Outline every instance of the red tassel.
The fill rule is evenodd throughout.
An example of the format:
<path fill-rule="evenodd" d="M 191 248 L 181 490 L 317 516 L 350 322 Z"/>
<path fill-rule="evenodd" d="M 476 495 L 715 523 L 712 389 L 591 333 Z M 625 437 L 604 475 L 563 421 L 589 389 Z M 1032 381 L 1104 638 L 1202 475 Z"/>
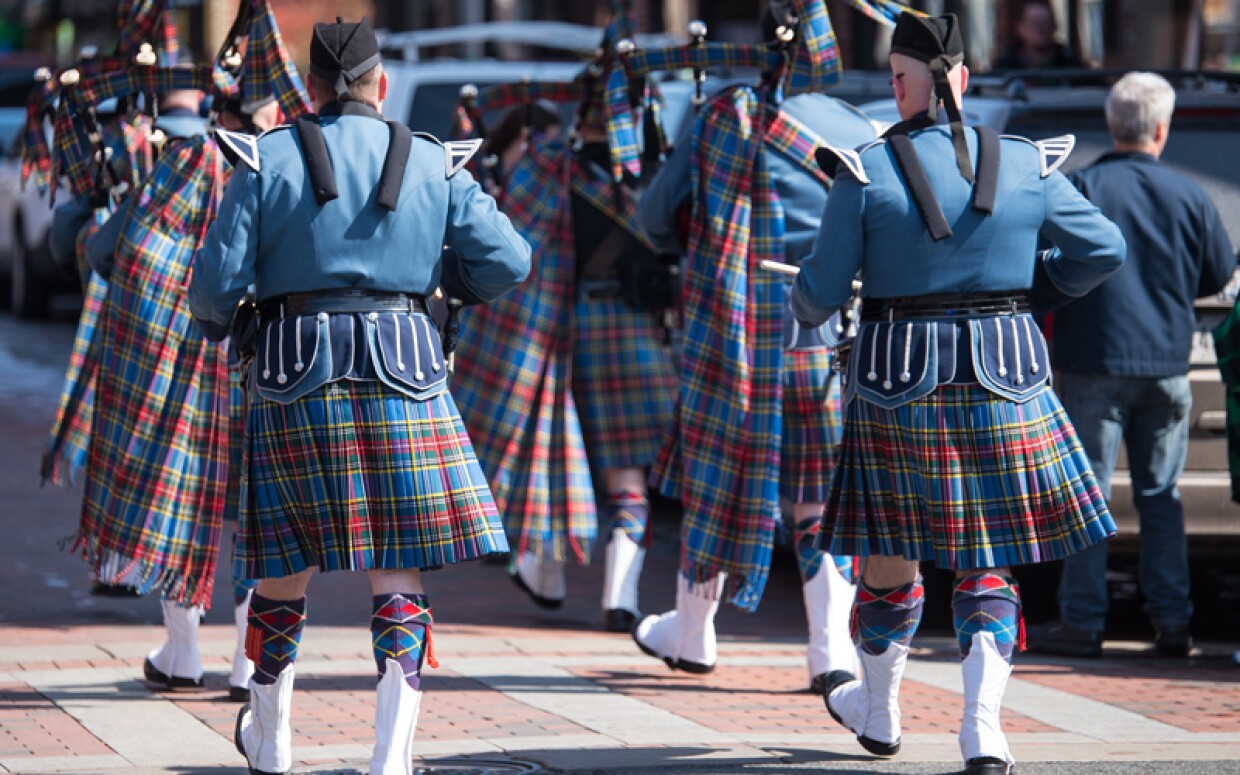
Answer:
<path fill-rule="evenodd" d="M 439 668 L 439 663 L 434 652 L 431 627 L 427 626 L 425 630 L 426 656 L 426 663 L 432 668 Z"/>
<path fill-rule="evenodd" d="M 1023 652 L 1027 650 L 1026 637 L 1026 631 L 1025 620 L 1023 615 L 1023 611 L 1018 611 L 1018 639 L 1019 651 Z"/>
<path fill-rule="evenodd" d="M 246 656 L 250 661 L 256 664 L 260 662 L 263 652 L 263 634 L 261 630 L 251 624 L 247 624 L 247 626 L 244 649 Z"/>

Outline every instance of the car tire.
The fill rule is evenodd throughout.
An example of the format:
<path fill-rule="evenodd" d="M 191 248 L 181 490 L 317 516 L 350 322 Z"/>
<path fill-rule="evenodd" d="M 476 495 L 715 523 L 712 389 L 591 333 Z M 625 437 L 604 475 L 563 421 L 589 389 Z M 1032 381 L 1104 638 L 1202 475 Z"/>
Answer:
<path fill-rule="evenodd" d="M 19 317 L 30 319 L 47 317 L 49 309 L 50 293 L 46 282 L 35 267 L 43 259 L 50 260 L 50 255 L 42 255 L 50 250 L 46 237 L 42 244 L 32 249 L 25 244 L 19 224 L 12 247 L 12 267 L 9 296 L 12 312 Z"/>

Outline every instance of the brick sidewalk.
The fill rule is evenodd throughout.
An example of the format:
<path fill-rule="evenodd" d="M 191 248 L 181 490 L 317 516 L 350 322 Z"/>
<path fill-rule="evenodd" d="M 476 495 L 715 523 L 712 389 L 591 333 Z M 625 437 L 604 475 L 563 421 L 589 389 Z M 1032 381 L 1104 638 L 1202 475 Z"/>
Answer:
<path fill-rule="evenodd" d="M 562 626 L 556 629 L 444 623 L 435 632 L 442 668 L 428 672 L 415 752 L 428 765 L 466 756 L 497 762 L 531 762 L 553 770 L 667 768 L 714 761 L 779 763 L 791 752 L 823 762 L 864 762 L 867 758 L 847 733 L 830 722 L 819 698 L 808 694 L 802 647 L 786 629 L 772 639 L 724 637 L 719 668 L 706 678 L 674 673 L 639 652 L 627 637 Z M 227 701 L 225 687 L 233 630 L 213 623 L 202 628 L 209 690 L 198 693 L 154 694 L 140 682 L 142 656 L 162 635 L 158 626 L 83 626 L 64 629 L 12 626 L 0 631 L 0 771 L 96 773 L 127 772 L 245 772 L 230 740 L 237 706 Z M 1240 757 L 1240 672 L 1220 657 L 1171 662 L 1152 659 L 1133 644 L 1110 644 L 1105 660 L 1076 662 L 1021 657 L 1006 698 L 1004 718 L 1014 752 L 1020 761 L 1164 760 L 1234 760 Z M 363 628 L 314 625 L 312 620 L 303 640 L 294 710 L 294 744 L 298 772 L 364 772 L 371 738 L 374 667 Z M 911 762 L 957 763 L 955 736 L 960 703 L 959 671 L 949 638 L 918 638 L 903 692 L 905 750 L 884 768 Z M 490 567 L 480 573 L 499 577 L 503 569 Z"/>

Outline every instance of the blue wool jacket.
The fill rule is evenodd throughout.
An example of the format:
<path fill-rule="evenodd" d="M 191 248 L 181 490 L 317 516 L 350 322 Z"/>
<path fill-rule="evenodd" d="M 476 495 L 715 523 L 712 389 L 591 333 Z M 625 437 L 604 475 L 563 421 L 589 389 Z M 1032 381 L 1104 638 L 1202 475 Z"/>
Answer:
<path fill-rule="evenodd" d="M 1056 311 L 1053 362 L 1058 370 L 1119 376 L 1162 377 L 1181 375 L 1188 372 L 1192 333 L 1195 326 L 1194 299 L 1216 293 L 1224 287 L 1236 267 L 1236 256 L 1218 212 L 1208 195 L 1192 181 L 1143 153 L 1110 153 L 1069 177 L 1079 190 L 1119 226 L 1129 245 L 1126 265 L 1096 289 Z"/>

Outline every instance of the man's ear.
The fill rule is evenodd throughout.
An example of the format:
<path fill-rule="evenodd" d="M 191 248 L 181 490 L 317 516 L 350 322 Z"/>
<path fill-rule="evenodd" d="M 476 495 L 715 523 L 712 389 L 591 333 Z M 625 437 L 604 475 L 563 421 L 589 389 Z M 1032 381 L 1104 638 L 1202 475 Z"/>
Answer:
<path fill-rule="evenodd" d="M 967 66 L 961 65 L 960 72 L 960 91 L 961 95 L 965 94 L 967 91 L 970 72 Z"/>
<path fill-rule="evenodd" d="M 388 90 L 388 77 L 386 72 L 381 72 L 379 80 L 379 91 L 378 95 L 380 103 L 381 102 L 385 101 Z"/>
<path fill-rule="evenodd" d="M 305 87 L 307 91 L 307 95 L 312 105 L 317 104 L 318 100 L 316 87 L 315 84 L 315 79 L 311 78 L 305 78 L 303 81 Z"/>

